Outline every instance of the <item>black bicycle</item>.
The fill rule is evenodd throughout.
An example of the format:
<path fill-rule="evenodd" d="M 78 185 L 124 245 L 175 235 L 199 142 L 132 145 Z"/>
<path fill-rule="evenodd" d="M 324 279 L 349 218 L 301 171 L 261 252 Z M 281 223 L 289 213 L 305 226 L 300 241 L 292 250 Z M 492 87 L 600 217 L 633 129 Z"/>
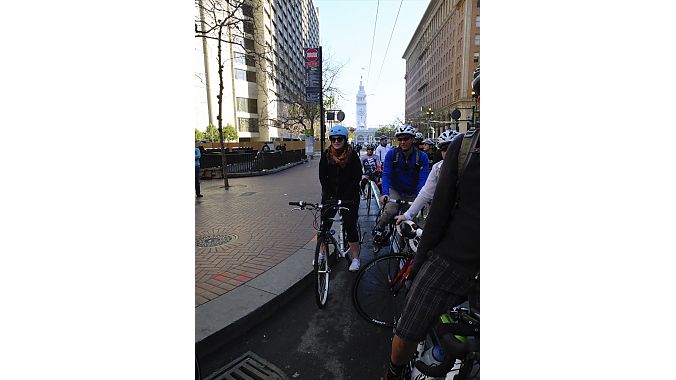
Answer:
<path fill-rule="evenodd" d="M 390 328 L 394 326 L 401 314 L 409 286 L 407 281 L 412 268 L 413 260 L 422 231 L 416 224 L 410 221 L 405 221 L 395 227 L 396 235 L 402 237 L 403 243 L 399 248 L 399 253 L 386 255 L 378 257 L 368 263 L 358 272 L 357 277 L 353 285 L 352 294 L 353 305 L 360 316 L 370 323 L 378 326 Z"/>
<path fill-rule="evenodd" d="M 347 239 L 347 233 L 343 227 L 342 211 L 348 210 L 347 206 L 353 205 L 353 201 L 329 200 L 323 204 L 304 202 L 306 201 L 289 202 L 290 205 L 299 207 L 293 210 L 309 210 L 314 211 L 314 217 L 313 226 L 317 233 L 317 240 L 313 263 L 315 275 L 317 279 L 316 296 L 316 301 L 319 308 L 323 308 L 327 302 L 329 289 L 331 267 L 342 257 L 346 259 L 349 267 L 351 260 L 349 256 L 350 249 Z M 332 210 L 336 210 L 336 215 L 332 218 L 327 218 L 327 213 Z M 329 230 L 327 220 L 334 220 L 333 228 Z M 357 227 L 361 241 L 361 232 L 359 223 L 357 223 Z"/>

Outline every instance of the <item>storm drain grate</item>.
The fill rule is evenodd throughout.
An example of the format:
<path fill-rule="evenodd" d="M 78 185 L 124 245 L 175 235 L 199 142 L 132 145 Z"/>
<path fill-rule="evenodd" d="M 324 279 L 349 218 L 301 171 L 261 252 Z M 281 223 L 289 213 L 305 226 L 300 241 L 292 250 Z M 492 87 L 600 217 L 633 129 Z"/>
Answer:
<path fill-rule="evenodd" d="M 227 243 L 238 238 L 236 235 L 218 234 L 214 235 L 210 235 L 200 236 L 196 237 L 196 246 L 201 247 L 212 247 L 222 245 Z"/>
<path fill-rule="evenodd" d="M 288 376 L 282 371 L 274 365 L 250 351 L 218 370 L 213 374 L 207 377 L 205 380 L 289 380 Z"/>
<path fill-rule="evenodd" d="M 240 196 L 249 196 L 254 194 L 257 192 L 247 192 L 240 194 Z"/>

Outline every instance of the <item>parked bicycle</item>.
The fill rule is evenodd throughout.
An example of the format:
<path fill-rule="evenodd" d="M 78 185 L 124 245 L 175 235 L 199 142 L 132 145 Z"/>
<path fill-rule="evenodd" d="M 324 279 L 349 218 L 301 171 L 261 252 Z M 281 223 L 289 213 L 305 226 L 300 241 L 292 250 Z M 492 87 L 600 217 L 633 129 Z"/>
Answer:
<path fill-rule="evenodd" d="M 403 243 L 399 248 L 398 253 L 391 254 L 378 257 L 368 263 L 358 272 L 352 291 L 353 304 L 360 316 L 370 323 L 379 326 L 390 328 L 394 326 L 401 314 L 409 287 L 408 280 L 419 241 L 423 231 L 413 221 L 406 221 L 396 226 L 395 239 L 401 236 Z"/>
<path fill-rule="evenodd" d="M 327 302 L 329 289 L 330 275 L 331 269 L 337 262 L 339 258 L 345 258 L 349 266 L 351 259 L 349 256 L 350 249 L 347 239 L 347 233 L 343 227 L 342 211 L 349 209 L 344 206 L 351 206 L 353 202 L 338 200 L 329 200 L 323 204 L 304 202 L 306 201 L 290 202 L 288 204 L 297 207 L 292 210 L 306 210 L 314 211 L 314 217 L 313 226 L 317 233 L 317 240 L 313 263 L 315 275 L 317 279 L 316 294 L 316 301 L 319 308 L 323 308 Z M 329 211 L 336 210 L 335 216 L 331 218 L 325 216 Z M 359 233 L 361 245 L 362 236 L 359 223 L 357 223 L 357 229 Z M 330 231 L 326 222 L 330 220 L 334 222 Z"/>

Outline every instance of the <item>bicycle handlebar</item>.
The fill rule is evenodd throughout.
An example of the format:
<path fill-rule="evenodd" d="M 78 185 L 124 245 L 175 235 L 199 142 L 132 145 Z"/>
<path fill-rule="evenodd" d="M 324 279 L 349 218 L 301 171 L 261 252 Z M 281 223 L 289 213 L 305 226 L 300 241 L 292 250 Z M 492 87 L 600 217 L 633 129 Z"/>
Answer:
<path fill-rule="evenodd" d="M 342 200 L 330 199 L 323 203 L 323 204 L 307 202 L 305 201 L 289 202 L 289 205 L 294 206 L 298 206 L 302 209 L 307 207 L 312 208 L 321 208 L 319 209 L 328 208 L 346 208 L 340 206 L 347 206 L 354 205 L 355 201 L 348 201 Z"/>

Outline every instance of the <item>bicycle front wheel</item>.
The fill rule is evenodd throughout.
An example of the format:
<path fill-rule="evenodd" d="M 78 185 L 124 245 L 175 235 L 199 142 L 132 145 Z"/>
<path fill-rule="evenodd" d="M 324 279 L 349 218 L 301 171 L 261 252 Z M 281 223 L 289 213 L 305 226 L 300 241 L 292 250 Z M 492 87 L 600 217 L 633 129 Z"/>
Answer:
<path fill-rule="evenodd" d="M 370 179 L 367 185 L 368 189 L 367 188 L 366 207 L 367 211 L 366 216 L 370 215 L 370 209 L 372 197 L 372 187 Z"/>
<path fill-rule="evenodd" d="M 353 304 L 360 316 L 373 325 L 392 328 L 401 315 L 408 290 L 404 283 L 408 275 L 412 263 L 410 258 L 404 255 L 389 255 L 379 257 L 365 265 L 359 272 L 353 286 Z"/>
<path fill-rule="evenodd" d="M 329 260 L 331 255 L 335 250 L 335 243 L 329 238 L 321 235 L 317 237 L 317 241 L 314 258 L 314 273 L 316 277 L 316 289 L 315 293 L 317 305 L 320 309 L 324 307 L 328 298 L 330 275 Z"/>

